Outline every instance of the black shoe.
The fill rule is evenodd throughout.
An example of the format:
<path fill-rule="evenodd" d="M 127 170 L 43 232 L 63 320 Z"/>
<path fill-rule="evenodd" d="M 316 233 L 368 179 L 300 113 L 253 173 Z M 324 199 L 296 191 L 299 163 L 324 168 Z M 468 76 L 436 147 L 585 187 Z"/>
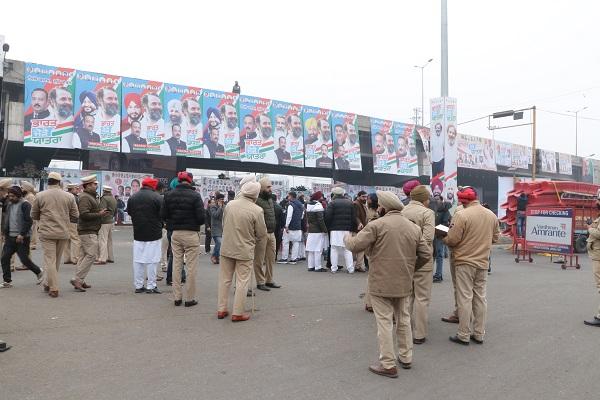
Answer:
<path fill-rule="evenodd" d="M 270 289 L 266 286 L 263 284 L 259 284 L 261 285 L 257 285 L 257 289 L 264 291 L 270 291 Z"/>
<path fill-rule="evenodd" d="M 418 345 L 422 344 L 426 342 L 426 338 L 422 338 L 416 339 L 418 338 L 413 338 L 413 343 Z"/>
<path fill-rule="evenodd" d="M 267 282 L 266 285 L 267 287 L 272 288 L 281 288 L 281 286 L 276 284 L 277 283 L 271 282 Z"/>
<path fill-rule="evenodd" d="M 152 289 L 146 289 L 146 293 L 149 294 L 161 294 L 161 293 L 157 287 L 156 287 Z"/>
<path fill-rule="evenodd" d="M 398 358 L 398 363 L 399 363 L 401 368 L 403 369 L 407 369 L 407 370 L 412 368 L 412 364 L 410 363 L 405 363 L 399 360 Z"/>
<path fill-rule="evenodd" d="M 595 319 L 589 320 L 585 320 L 584 323 L 585 325 L 592 326 L 600 327 L 600 319 L 596 317 L 593 318 Z"/>
<path fill-rule="evenodd" d="M 472 334 L 470 337 L 471 342 L 472 341 L 475 342 L 475 343 L 480 345 L 483 344 L 483 340 L 476 339 Z"/>
<path fill-rule="evenodd" d="M 175 300 L 174 303 L 175 306 L 181 306 L 182 302 L 182 300 Z"/>
<path fill-rule="evenodd" d="M 143 293 L 145 292 L 145 288 L 143 287 L 141 288 L 136 288 L 135 291 L 136 295 L 138 293 Z"/>
<path fill-rule="evenodd" d="M 315 269 L 315 272 L 325 272 L 329 271 L 325 268 L 321 268 L 319 269 Z"/>
<path fill-rule="evenodd" d="M 313 268 L 308 268 L 309 273 L 310 272 L 314 272 L 316 270 Z"/>
<path fill-rule="evenodd" d="M 195 300 L 190 300 L 192 301 L 186 301 L 185 303 L 185 307 L 191 307 L 196 305 L 199 303 Z"/>
<path fill-rule="evenodd" d="M 172 286 L 172 282 L 166 282 L 167 287 L 168 286 Z"/>
<path fill-rule="evenodd" d="M 434 277 L 433 279 L 433 283 L 438 283 L 443 281 L 443 279 L 439 277 Z"/>
<path fill-rule="evenodd" d="M 247 293 L 247 297 L 252 297 L 253 295 L 253 293 L 251 289 L 248 289 Z"/>
<path fill-rule="evenodd" d="M 451 336 L 450 335 L 449 340 L 455 343 L 462 344 L 460 345 L 465 345 L 465 346 L 470 344 L 470 342 L 466 341 L 468 342 L 463 341 L 460 339 L 455 335 L 456 336 Z"/>

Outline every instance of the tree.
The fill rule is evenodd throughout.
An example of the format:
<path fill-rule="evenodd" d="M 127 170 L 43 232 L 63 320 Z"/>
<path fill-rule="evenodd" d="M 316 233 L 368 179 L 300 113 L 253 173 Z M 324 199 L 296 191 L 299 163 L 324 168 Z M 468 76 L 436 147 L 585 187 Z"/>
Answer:
<path fill-rule="evenodd" d="M 23 163 L 14 167 L 12 171 L 9 172 L 9 175 L 15 177 L 40 178 L 45 178 L 47 175 L 46 171 L 39 169 L 33 161 L 27 158 Z"/>

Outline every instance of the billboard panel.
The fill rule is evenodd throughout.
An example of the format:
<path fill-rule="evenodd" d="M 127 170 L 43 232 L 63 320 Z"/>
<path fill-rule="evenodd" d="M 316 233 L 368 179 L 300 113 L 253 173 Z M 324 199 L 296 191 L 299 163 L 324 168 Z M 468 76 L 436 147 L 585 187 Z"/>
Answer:
<path fill-rule="evenodd" d="M 121 95 L 121 77 L 112 75 L 81 71 L 76 71 L 73 148 L 119 152 L 121 148 L 121 109 L 120 105 Z"/>
<path fill-rule="evenodd" d="M 333 152 L 335 169 L 340 170 L 353 170 L 358 171 L 362 170 L 361 153 L 358 133 L 357 118 L 357 114 L 336 111 L 332 111 L 331 116 L 331 127 L 333 131 Z"/>
<path fill-rule="evenodd" d="M 272 125 L 275 129 L 274 140 L 275 138 L 275 153 L 278 165 L 286 165 L 300 167 L 304 167 L 304 145 L 302 123 L 302 105 L 298 104 L 289 103 L 277 100 L 272 100 L 271 107 L 271 111 Z"/>
<path fill-rule="evenodd" d="M 304 139 L 304 161 L 305 167 L 331 169 L 333 166 L 332 138 L 331 133 L 330 119 L 331 111 L 327 109 L 317 108 L 319 107 L 304 106 L 302 113 L 303 117 Z"/>
<path fill-rule="evenodd" d="M 539 156 L 541 164 L 541 171 L 549 173 L 557 173 L 556 164 L 556 153 L 553 151 L 539 150 Z"/>
<path fill-rule="evenodd" d="M 238 122 L 238 94 L 232 93 L 209 90 L 203 90 L 202 101 L 202 121 L 205 127 L 204 144 L 204 158 L 212 158 L 234 160 L 239 160 L 240 154 L 240 138 Z"/>
<path fill-rule="evenodd" d="M 415 131 L 415 126 L 412 124 L 406 124 L 399 122 L 394 122 L 394 127 L 393 132 L 396 142 L 397 174 L 399 175 L 412 176 L 419 176 L 416 143 L 414 135 Z"/>
<path fill-rule="evenodd" d="M 163 111 L 163 118 L 165 122 L 165 136 L 169 151 L 169 155 L 174 156 L 183 156 L 199 158 L 203 158 L 203 131 L 201 102 L 202 98 L 202 89 L 194 87 L 164 83 L 164 102 L 166 106 Z"/>
<path fill-rule="evenodd" d="M 446 97 L 436 98 L 431 100 L 431 133 L 430 138 L 432 169 L 432 174 L 431 187 L 434 192 L 441 192 L 446 200 L 456 206 L 457 200 L 455 195 L 457 188 L 457 130 L 456 126 L 457 118 L 457 103 L 455 98 Z"/>
<path fill-rule="evenodd" d="M 496 171 L 496 163 L 494 153 L 493 139 L 484 138 L 460 134 L 458 137 L 458 154 L 457 167 L 483 170 Z"/>
<path fill-rule="evenodd" d="M 73 148 L 73 103 L 75 80 L 75 70 L 70 68 L 61 68 L 31 63 L 25 64 L 24 137 L 24 145 L 36 147 Z"/>
<path fill-rule="evenodd" d="M 572 162 L 571 155 L 569 154 L 559 153 L 559 173 L 561 174 L 568 175 L 572 175 Z"/>
<path fill-rule="evenodd" d="M 160 82 L 143 80 L 131 78 L 122 78 L 122 112 L 123 118 L 121 122 L 122 138 L 122 153 L 142 153 L 158 155 L 170 155 L 169 147 L 165 140 L 165 126 L 163 116 L 163 95 L 164 84 Z"/>
<path fill-rule="evenodd" d="M 397 174 L 396 143 L 393 133 L 393 121 L 371 118 L 372 153 L 373 157 L 374 173 L 378 173 Z"/>
<path fill-rule="evenodd" d="M 272 100 L 268 99 L 241 95 L 239 100 L 240 122 L 240 160 L 246 162 L 259 162 L 277 165 L 278 159 L 275 153 L 275 147 L 272 120 L 270 113 Z"/>

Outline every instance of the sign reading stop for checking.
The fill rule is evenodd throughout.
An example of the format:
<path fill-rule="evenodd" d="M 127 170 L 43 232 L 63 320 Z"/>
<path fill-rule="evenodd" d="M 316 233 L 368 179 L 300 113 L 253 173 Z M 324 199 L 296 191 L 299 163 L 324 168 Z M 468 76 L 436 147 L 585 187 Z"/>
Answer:
<path fill-rule="evenodd" d="M 525 239 L 528 250 L 538 252 L 542 252 L 568 254 L 572 253 L 572 243 L 574 219 L 573 208 L 531 207 L 527 209 L 526 218 L 526 234 Z"/>

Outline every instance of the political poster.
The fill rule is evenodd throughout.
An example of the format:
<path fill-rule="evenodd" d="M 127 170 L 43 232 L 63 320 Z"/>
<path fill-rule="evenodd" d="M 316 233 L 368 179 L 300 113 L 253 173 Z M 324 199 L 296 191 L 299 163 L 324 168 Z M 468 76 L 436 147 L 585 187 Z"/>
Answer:
<path fill-rule="evenodd" d="M 113 195 L 123 201 L 126 207 L 130 197 L 136 193 L 141 189 L 141 183 L 145 177 L 153 178 L 153 174 L 113 171 L 98 171 L 97 176 L 98 182 L 102 183 L 98 187 L 99 193 L 104 190 L 105 187 L 111 187 Z M 126 212 L 123 212 L 122 219 L 124 223 L 131 223 L 131 219 Z"/>
<path fill-rule="evenodd" d="M 495 160 L 493 140 L 474 136 L 460 134 L 458 137 L 458 154 L 457 165 L 458 167 L 483 170 L 494 171 L 497 169 Z"/>
<path fill-rule="evenodd" d="M 527 146 L 512 144 L 512 167 L 520 169 L 528 169 L 531 162 L 531 148 Z"/>
<path fill-rule="evenodd" d="M 590 183 L 594 183 L 594 160 L 590 158 L 582 158 L 582 182 Z"/>
<path fill-rule="evenodd" d="M 275 130 L 274 136 L 275 144 L 275 153 L 278 165 L 287 165 L 297 167 L 304 167 L 304 143 L 302 123 L 302 105 L 298 104 L 289 103 L 277 100 L 273 100 L 271 104 L 271 111 L 272 125 Z"/>
<path fill-rule="evenodd" d="M 131 78 L 122 78 L 122 119 L 121 123 L 122 135 L 122 153 L 141 153 L 157 155 L 170 155 L 169 147 L 165 140 L 165 123 L 163 117 L 163 96 L 164 84 L 160 82 L 143 80 Z"/>
<path fill-rule="evenodd" d="M 120 105 L 121 95 L 121 77 L 112 75 L 81 71 L 76 71 L 75 95 L 73 148 L 119 152 L 121 148 L 121 119 L 120 115 L 121 109 Z"/>
<path fill-rule="evenodd" d="M 573 236 L 573 220 L 574 218 L 573 209 L 567 208 L 556 208 L 528 207 L 526 214 L 526 246 L 530 251 L 567 254 L 571 253 Z"/>
<path fill-rule="evenodd" d="M 202 99 L 202 89 L 194 87 L 165 83 L 164 88 L 164 102 L 166 106 L 163 111 L 163 118 L 165 122 L 165 140 L 169 151 L 169 155 L 174 156 L 182 156 L 198 158 L 203 158 L 203 131 L 201 101 Z"/>
<path fill-rule="evenodd" d="M 73 132 L 73 101 L 75 86 L 75 70 L 70 68 L 62 68 L 32 63 L 25 63 L 24 137 L 24 145 L 35 147 L 72 148 Z"/>
<path fill-rule="evenodd" d="M 557 173 L 556 164 L 556 153 L 553 151 L 539 150 L 538 152 L 541 165 L 541 171 L 549 173 Z"/>
<path fill-rule="evenodd" d="M 356 114 L 336 111 L 331 111 L 331 127 L 333 130 L 333 153 L 335 170 L 347 170 L 362 171 L 361 153 L 359 139 Z"/>
<path fill-rule="evenodd" d="M 431 127 L 432 131 L 430 136 L 432 171 L 431 187 L 434 192 L 439 192 L 443 195 L 445 199 L 451 203 L 454 208 L 457 204 L 457 199 L 455 195 L 457 188 L 457 160 L 458 156 L 457 135 L 457 102 L 455 98 L 446 97 L 436 98 L 431 100 Z"/>
<path fill-rule="evenodd" d="M 503 142 L 495 141 L 496 153 L 496 164 L 500 166 L 509 167 L 509 168 L 513 166 L 512 153 L 512 144 Z"/>
<path fill-rule="evenodd" d="M 241 95 L 239 99 L 240 123 L 240 159 L 244 162 L 258 162 L 277 165 L 278 161 L 275 151 L 274 133 L 270 111 L 272 100 L 268 99 Z"/>
<path fill-rule="evenodd" d="M 202 121 L 205 127 L 204 144 L 204 158 L 211 158 L 233 160 L 240 160 L 240 134 L 238 114 L 238 103 L 239 95 L 234 93 L 216 91 L 204 89 L 202 97 Z"/>
<path fill-rule="evenodd" d="M 558 153 L 559 157 L 559 173 L 561 174 L 568 175 L 572 175 L 573 171 L 572 170 L 572 161 L 571 156 L 570 154 Z"/>
<path fill-rule="evenodd" d="M 221 179 L 208 177 L 204 177 L 204 176 L 199 179 L 195 180 L 197 184 L 200 188 L 200 193 L 203 200 L 207 201 L 210 197 L 214 197 L 217 191 L 224 194 L 227 200 L 227 194 L 230 190 L 236 193 L 239 192 L 240 187 L 239 183 L 242 179 L 239 177 L 233 177 L 229 179 Z"/>
<path fill-rule="evenodd" d="M 430 143 L 430 129 L 427 127 L 418 126 L 417 125 L 416 130 L 418 134 L 421 139 L 425 151 L 428 155 L 430 157 L 431 148 Z"/>
<path fill-rule="evenodd" d="M 412 124 L 407 124 L 399 122 L 394 122 L 393 129 L 393 133 L 396 143 L 397 173 L 398 175 L 409 176 L 419 176 L 416 144 L 414 136 L 414 130 L 415 126 Z"/>
<path fill-rule="evenodd" d="M 374 173 L 397 174 L 396 143 L 393 133 L 393 121 L 371 118 L 371 125 L 372 147 Z"/>
<path fill-rule="evenodd" d="M 304 106 L 302 110 L 304 134 L 304 163 L 305 167 L 315 168 L 330 169 L 333 167 L 333 156 L 332 145 L 333 147 L 331 132 L 330 120 L 331 110 L 319 108 L 318 107 Z"/>

